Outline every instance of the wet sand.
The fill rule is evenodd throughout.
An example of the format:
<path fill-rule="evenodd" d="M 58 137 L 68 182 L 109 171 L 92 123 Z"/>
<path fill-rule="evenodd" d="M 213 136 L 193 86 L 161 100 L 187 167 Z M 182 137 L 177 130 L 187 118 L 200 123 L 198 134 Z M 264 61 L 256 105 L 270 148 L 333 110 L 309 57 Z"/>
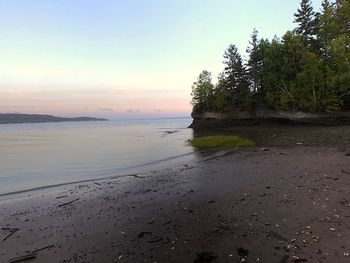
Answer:
<path fill-rule="evenodd" d="M 257 147 L 232 151 L 228 154 L 165 170 L 113 179 L 78 184 L 0 201 L 0 263 L 34 252 L 32 262 L 269 262 L 350 262 L 350 155 L 346 143 L 342 146 L 306 146 L 302 143 L 288 146 Z"/>

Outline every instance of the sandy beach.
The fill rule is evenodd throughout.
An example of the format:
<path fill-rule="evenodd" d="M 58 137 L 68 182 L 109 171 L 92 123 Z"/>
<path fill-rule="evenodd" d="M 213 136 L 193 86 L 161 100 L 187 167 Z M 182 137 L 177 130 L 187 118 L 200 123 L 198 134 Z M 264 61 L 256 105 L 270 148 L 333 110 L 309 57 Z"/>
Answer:
<path fill-rule="evenodd" d="M 350 158 L 347 143 L 337 144 L 332 142 L 328 145 L 297 142 L 299 137 L 288 146 L 276 146 L 272 143 L 267 147 L 257 147 L 217 153 L 212 157 L 188 164 L 152 172 L 77 184 L 9 197 L 0 202 L 1 241 L 0 246 L 0 262 L 9 262 L 22 256 L 33 257 L 27 262 L 269 262 L 350 262 L 350 241 Z M 345 135 L 348 128 L 341 128 Z M 281 132 L 277 137 L 285 138 Z"/>

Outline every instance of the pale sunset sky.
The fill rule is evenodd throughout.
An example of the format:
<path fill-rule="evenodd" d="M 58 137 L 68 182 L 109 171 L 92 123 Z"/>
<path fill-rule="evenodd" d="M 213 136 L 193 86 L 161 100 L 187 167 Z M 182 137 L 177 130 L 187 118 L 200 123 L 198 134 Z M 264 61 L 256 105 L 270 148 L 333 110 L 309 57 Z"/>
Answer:
<path fill-rule="evenodd" d="M 191 86 L 203 68 L 211 71 L 215 80 L 219 72 L 223 70 L 222 55 L 230 43 L 236 44 L 243 54 L 247 46 L 253 28 L 257 28 L 260 37 L 271 39 L 275 34 L 281 36 L 286 30 L 294 28 L 293 15 L 299 5 L 299 0 L 111 0 L 0 0 L 0 113 L 30 113 L 51 114 L 61 116 L 97 116 L 111 118 L 167 117 L 190 116 Z M 321 0 L 313 0 L 315 10 L 319 11 Z"/>

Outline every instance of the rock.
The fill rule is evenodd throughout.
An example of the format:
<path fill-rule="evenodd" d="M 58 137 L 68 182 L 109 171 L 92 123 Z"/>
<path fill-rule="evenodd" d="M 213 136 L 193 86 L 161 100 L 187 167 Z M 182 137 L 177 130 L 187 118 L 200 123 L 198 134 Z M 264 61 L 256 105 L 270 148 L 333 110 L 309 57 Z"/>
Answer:
<path fill-rule="evenodd" d="M 269 151 L 269 149 L 267 148 L 260 148 L 260 151 Z"/>
<path fill-rule="evenodd" d="M 138 239 L 142 238 L 147 235 L 152 235 L 152 233 L 150 232 L 142 232 L 138 234 Z"/>
<path fill-rule="evenodd" d="M 197 254 L 197 258 L 193 261 L 196 263 L 209 263 L 214 262 L 217 258 L 218 260 L 218 256 L 215 254 L 211 252 L 202 252 Z"/>
<path fill-rule="evenodd" d="M 306 262 L 309 260 L 302 258 L 301 258 L 297 256 L 292 256 L 292 262 Z"/>
<path fill-rule="evenodd" d="M 241 247 L 237 249 L 237 251 L 240 257 L 244 257 L 243 258 L 248 256 L 249 251 L 248 250 Z"/>
<path fill-rule="evenodd" d="M 284 255 L 280 261 L 278 262 L 281 263 L 288 263 L 289 255 Z"/>

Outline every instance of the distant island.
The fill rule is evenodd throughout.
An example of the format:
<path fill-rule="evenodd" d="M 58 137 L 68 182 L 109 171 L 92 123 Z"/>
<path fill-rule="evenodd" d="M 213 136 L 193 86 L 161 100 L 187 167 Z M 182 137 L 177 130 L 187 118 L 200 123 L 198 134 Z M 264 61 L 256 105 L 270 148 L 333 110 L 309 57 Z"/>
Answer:
<path fill-rule="evenodd" d="M 1 114 L 0 112 L 0 124 L 8 124 L 29 123 L 36 123 L 57 122 L 75 122 L 96 121 L 108 121 L 107 119 L 90 117 L 80 117 L 72 118 L 58 117 L 50 115 L 30 114 Z"/>

